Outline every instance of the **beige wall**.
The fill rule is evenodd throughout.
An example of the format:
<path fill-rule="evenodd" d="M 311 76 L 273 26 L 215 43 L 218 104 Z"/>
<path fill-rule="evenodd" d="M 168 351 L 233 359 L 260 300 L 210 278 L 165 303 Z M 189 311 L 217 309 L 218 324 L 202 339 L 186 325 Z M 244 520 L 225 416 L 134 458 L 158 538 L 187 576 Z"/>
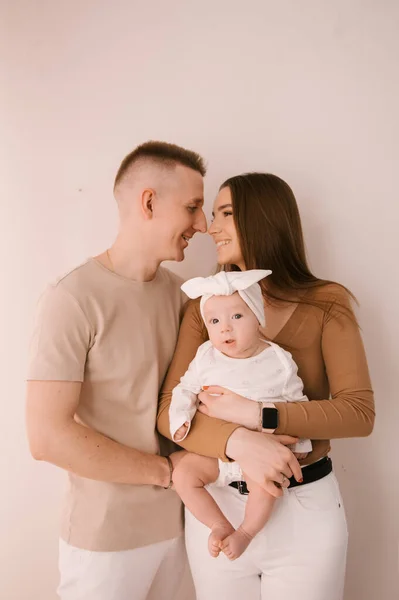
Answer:
<path fill-rule="evenodd" d="M 58 507 L 64 476 L 53 467 L 34 463 L 28 454 L 24 428 L 24 373 L 27 343 L 35 302 L 46 282 L 88 256 L 105 248 L 115 234 L 116 216 L 111 191 L 112 179 L 122 157 L 135 145 L 152 137 L 173 141 L 202 152 L 210 163 L 206 186 L 208 212 L 219 183 L 228 175 L 248 170 L 267 170 L 286 178 L 298 196 L 310 259 L 315 273 L 347 284 L 361 300 L 360 316 L 376 393 L 378 417 L 374 434 L 370 439 L 334 442 L 335 467 L 345 495 L 351 535 L 346 600 L 394 600 L 398 590 L 398 393 L 392 381 L 397 362 L 398 320 L 398 242 L 399 216 L 397 186 L 399 123 L 398 31 L 399 9 L 396 0 L 318 0 L 252 1 L 219 0 L 151 2 L 75 0 L 3 0 L 0 42 L 3 47 L 1 134 L 2 157 L 0 235 L 2 292 L 0 296 L 0 352 L 2 415 L 0 422 L 2 489 L 0 519 L 0 597 L 9 600 L 55 600 Z M 210 240 L 197 235 L 184 264 L 173 267 L 185 276 L 209 273 L 215 259 Z"/>

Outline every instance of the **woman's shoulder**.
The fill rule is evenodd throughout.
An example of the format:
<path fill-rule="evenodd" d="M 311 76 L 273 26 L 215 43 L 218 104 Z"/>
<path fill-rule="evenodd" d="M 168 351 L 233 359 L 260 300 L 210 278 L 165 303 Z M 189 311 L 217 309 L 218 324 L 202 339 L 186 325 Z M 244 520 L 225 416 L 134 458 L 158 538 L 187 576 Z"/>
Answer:
<path fill-rule="evenodd" d="M 354 325 L 358 327 L 357 319 L 354 311 L 353 302 L 358 303 L 356 299 L 346 287 L 338 283 L 332 282 L 327 282 L 309 289 L 302 301 L 308 304 L 309 312 L 313 312 L 323 327 L 332 320 L 346 326 L 350 324 Z"/>
<path fill-rule="evenodd" d="M 202 319 L 200 311 L 200 298 L 196 298 L 198 299 L 191 299 L 187 300 L 184 306 L 183 313 L 184 317 L 187 318 L 193 318 L 198 319 L 199 317 L 202 321 Z"/>
<path fill-rule="evenodd" d="M 200 308 L 200 298 L 192 300 L 188 300 L 184 306 L 183 309 L 182 327 L 185 331 L 189 330 L 198 332 L 204 342 L 208 338 L 206 328 L 201 315 Z"/>
<path fill-rule="evenodd" d="M 335 282 L 327 282 L 307 289 L 305 295 L 307 299 L 317 302 L 333 304 L 337 302 L 346 305 L 351 305 L 351 293 L 342 285 Z"/>

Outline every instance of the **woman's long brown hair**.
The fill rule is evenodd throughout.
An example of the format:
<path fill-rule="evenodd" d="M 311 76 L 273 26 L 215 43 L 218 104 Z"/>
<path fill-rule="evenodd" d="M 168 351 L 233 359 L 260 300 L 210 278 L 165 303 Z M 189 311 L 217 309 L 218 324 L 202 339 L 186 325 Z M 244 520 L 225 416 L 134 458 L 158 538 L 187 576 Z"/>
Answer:
<path fill-rule="evenodd" d="M 272 273 L 264 284 L 261 283 L 264 294 L 270 299 L 296 302 L 300 301 L 327 310 L 327 303 L 301 294 L 301 292 L 314 288 L 337 283 L 332 281 L 318 278 L 311 271 L 307 262 L 300 215 L 294 194 L 287 183 L 275 175 L 263 173 L 247 173 L 227 179 L 219 189 L 229 187 L 232 198 L 233 216 L 246 269 L 271 269 Z M 236 265 L 227 265 L 225 270 L 240 270 Z M 342 285 L 352 299 L 356 300 L 353 294 Z M 340 307 L 346 312 L 345 307 Z"/>

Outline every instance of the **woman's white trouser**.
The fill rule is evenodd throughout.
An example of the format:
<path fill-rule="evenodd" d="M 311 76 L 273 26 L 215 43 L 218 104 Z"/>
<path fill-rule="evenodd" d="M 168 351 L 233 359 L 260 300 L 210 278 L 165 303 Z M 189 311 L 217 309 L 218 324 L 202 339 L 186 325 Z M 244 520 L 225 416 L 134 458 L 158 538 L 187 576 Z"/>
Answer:
<path fill-rule="evenodd" d="M 344 509 L 336 477 L 331 473 L 319 481 L 286 490 L 283 497 L 276 502 L 271 518 L 264 528 L 255 538 L 241 557 L 232 563 L 222 554 L 216 559 L 210 556 L 207 549 L 209 529 L 199 522 L 186 509 L 186 546 L 198 600 L 342 600 L 344 584 L 347 542 L 347 527 Z M 208 488 L 231 523 L 235 528 L 242 522 L 247 496 L 241 495 L 235 488 L 229 487 L 222 488 L 210 486 Z"/>

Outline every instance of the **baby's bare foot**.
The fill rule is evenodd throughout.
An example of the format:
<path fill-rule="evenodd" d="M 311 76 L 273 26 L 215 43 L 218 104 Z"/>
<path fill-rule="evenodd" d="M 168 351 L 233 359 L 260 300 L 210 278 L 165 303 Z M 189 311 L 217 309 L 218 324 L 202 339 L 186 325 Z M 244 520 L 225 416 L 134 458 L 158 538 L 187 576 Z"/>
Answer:
<path fill-rule="evenodd" d="M 231 534 L 234 533 L 234 528 L 227 522 L 220 522 L 214 524 L 211 529 L 212 529 L 211 533 L 208 539 L 208 549 L 212 557 L 217 557 L 221 550 L 221 544 L 224 539 Z"/>
<path fill-rule="evenodd" d="M 246 549 L 252 540 L 252 536 L 240 527 L 230 535 L 224 538 L 224 539 L 221 543 L 220 547 L 223 552 L 230 560 L 234 560 L 241 556 L 241 555 Z"/>

